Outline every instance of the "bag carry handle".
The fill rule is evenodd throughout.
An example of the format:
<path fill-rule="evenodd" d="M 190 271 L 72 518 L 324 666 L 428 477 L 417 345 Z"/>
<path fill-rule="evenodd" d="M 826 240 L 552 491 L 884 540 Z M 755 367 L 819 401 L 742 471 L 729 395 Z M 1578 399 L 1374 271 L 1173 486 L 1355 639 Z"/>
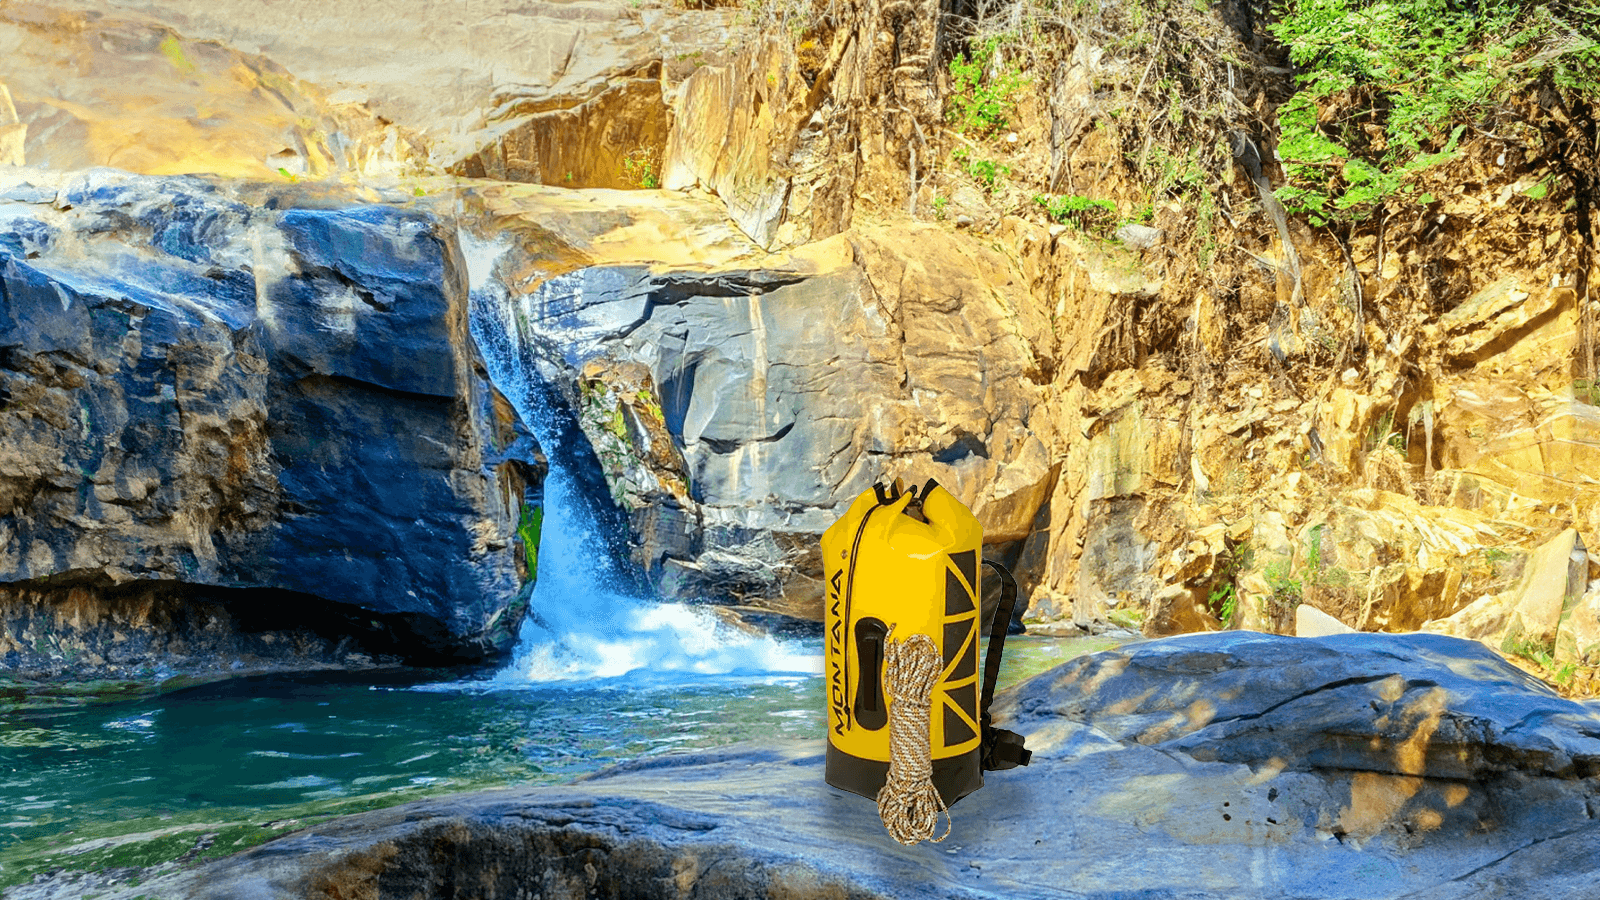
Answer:
<path fill-rule="evenodd" d="M 990 635 L 985 659 L 984 674 L 980 704 L 982 739 L 981 752 L 982 768 L 988 772 L 1029 765 L 1032 752 L 1025 748 L 1023 736 L 1009 730 L 993 728 L 990 709 L 997 683 L 1006 635 L 1014 611 L 1018 585 L 1011 574 L 1004 566 L 986 559 L 982 563 L 991 568 L 1001 580 L 1001 596 L 990 623 Z"/>

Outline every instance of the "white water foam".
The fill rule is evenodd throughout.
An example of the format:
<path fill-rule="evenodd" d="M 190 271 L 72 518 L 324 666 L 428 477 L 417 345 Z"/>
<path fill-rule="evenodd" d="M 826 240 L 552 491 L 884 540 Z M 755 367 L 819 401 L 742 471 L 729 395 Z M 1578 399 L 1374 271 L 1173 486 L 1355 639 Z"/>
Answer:
<path fill-rule="evenodd" d="M 682 676 L 737 676 L 820 673 L 821 660 L 814 647 L 741 632 L 722 623 L 710 611 L 681 603 L 656 603 L 636 600 L 607 588 L 608 573 L 594 551 L 595 530 L 574 494 L 573 482 L 554 466 L 545 480 L 545 513 L 539 552 L 538 575 L 531 606 L 534 612 L 524 624 L 514 659 L 494 680 L 502 686 L 560 681 L 606 679 L 630 676 L 630 680 L 682 680 Z"/>
<path fill-rule="evenodd" d="M 544 485 L 544 507 L 535 590 L 512 662 L 497 674 L 489 686 L 502 688 L 625 677 L 629 683 L 678 683 L 703 677 L 817 676 L 822 668 L 820 649 L 813 642 L 787 641 L 747 633 L 722 623 L 708 610 L 686 604 L 637 600 L 610 589 L 609 554 L 597 552 L 598 533 L 570 477 L 552 460 Z M 542 444 L 552 439 L 542 410 L 530 407 L 532 373 L 526 372 L 511 298 L 495 276 L 495 264 L 505 247 L 460 233 L 472 291 L 472 332 L 494 380 Z"/>

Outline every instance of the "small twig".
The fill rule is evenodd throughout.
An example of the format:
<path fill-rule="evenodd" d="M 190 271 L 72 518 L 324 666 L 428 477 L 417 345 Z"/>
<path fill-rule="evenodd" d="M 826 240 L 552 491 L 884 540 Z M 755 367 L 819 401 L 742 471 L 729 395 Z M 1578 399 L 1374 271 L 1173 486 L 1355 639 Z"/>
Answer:
<path fill-rule="evenodd" d="M 917 147 L 909 147 L 908 197 L 908 203 L 907 212 L 909 217 L 915 218 L 916 212 L 917 177 Z"/>
<path fill-rule="evenodd" d="M 1160 49 L 1166 30 L 1167 23 L 1163 22 L 1161 27 L 1158 31 L 1157 39 L 1152 51 L 1152 57 L 1133 92 L 1132 98 L 1136 103 L 1149 74 L 1160 59 Z"/>

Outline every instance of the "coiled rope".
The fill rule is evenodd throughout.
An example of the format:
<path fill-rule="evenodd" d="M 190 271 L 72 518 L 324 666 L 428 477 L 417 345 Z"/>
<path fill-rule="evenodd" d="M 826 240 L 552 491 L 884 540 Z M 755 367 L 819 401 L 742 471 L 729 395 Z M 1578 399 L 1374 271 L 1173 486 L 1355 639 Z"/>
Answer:
<path fill-rule="evenodd" d="M 926 840 L 941 842 L 951 831 L 951 821 L 947 807 L 933 783 L 929 724 L 932 692 L 938 684 L 942 666 L 938 649 L 929 635 L 917 633 L 900 642 L 892 642 L 893 628 L 885 638 L 885 681 L 889 700 L 890 758 L 887 780 L 876 797 L 882 822 L 892 838 L 907 846 Z M 941 812 L 945 818 L 945 831 L 938 838 L 933 837 Z"/>

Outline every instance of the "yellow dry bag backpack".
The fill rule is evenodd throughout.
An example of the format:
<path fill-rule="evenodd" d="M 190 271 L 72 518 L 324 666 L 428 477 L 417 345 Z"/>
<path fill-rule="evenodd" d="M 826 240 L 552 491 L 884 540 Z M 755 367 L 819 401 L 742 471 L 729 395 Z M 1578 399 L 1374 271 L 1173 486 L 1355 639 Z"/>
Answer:
<path fill-rule="evenodd" d="M 933 837 L 928 819 L 983 785 L 983 771 L 1028 765 L 1031 755 L 1018 734 L 993 728 L 988 714 L 1016 594 L 1016 584 L 1005 568 L 981 558 L 982 527 L 966 506 L 932 480 L 906 492 L 898 481 L 862 493 L 820 539 L 827 587 L 825 624 L 828 725 L 825 777 L 829 785 L 877 800 L 886 826 L 903 844 Z M 992 567 L 1002 583 L 1001 599 L 993 616 L 980 693 L 977 659 L 980 628 L 980 564 Z M 927 827 L 906 826 L 907 811 Z"/>

